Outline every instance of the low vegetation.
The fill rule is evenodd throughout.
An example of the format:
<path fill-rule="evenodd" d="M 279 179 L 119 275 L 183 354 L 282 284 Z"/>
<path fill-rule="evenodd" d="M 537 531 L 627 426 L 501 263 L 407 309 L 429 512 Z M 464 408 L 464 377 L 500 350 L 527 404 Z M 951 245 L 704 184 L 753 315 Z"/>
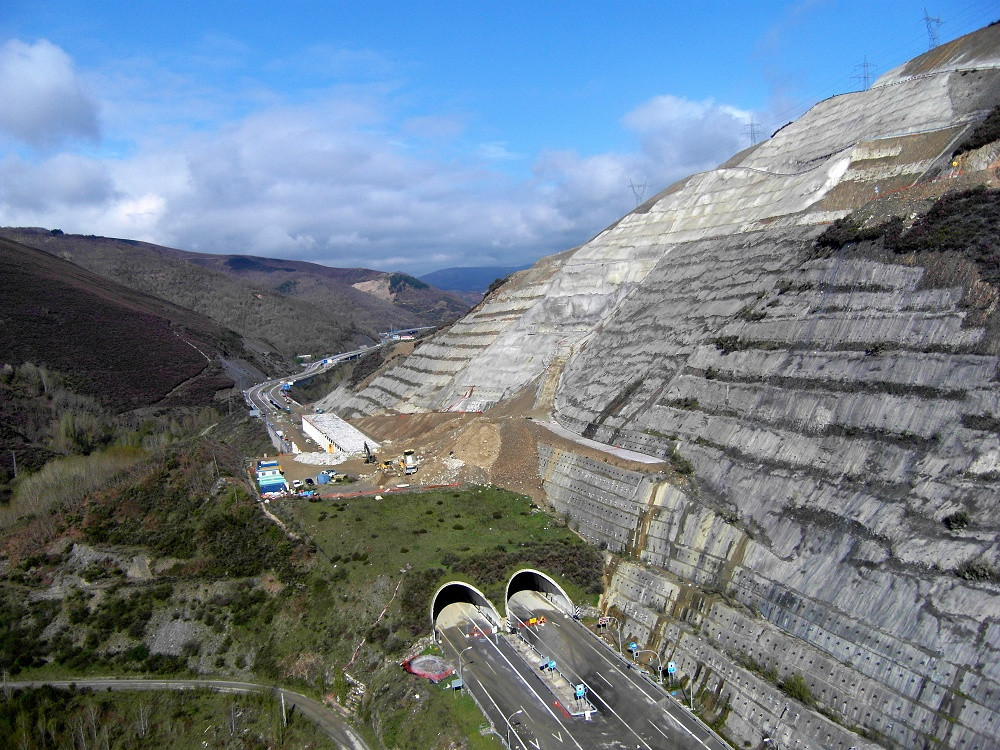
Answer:
<path fill-rule="evenodd" d="M 868 227 L 853 215 L 835 221 L 816 241 L 819 255 L 831 253 L 849 244 L 878 241 L 886 249 L 898 254 L 913 253 L 950 253 L 972 262 L 977 268 L 982 279 L 994 285 L 1000 284 L 1000 190 L 979 187 L 971 190 L 951 192 L 938 199 L 926 214 L 917 218 L 908 229 L 901 218 L 894 217 L 883 223 Z"/>
<path fill-rule="evenodd" d="M 787 676 L 778 683 L 778 687 L 787 695 L 810 707 L 814 707 L 816 704 L 815 698 L 812 693 L 801 672 L 794 672 Z"/>
<path fill-rule="evenodd" d="M 984 120 L 959 144 L 953 152 L 953 156 L 958 156 L 964 153 L 983 147 L 1000 139 L 1000 105 L 994 107 Z"/>
<path fill-rule="evenodd" d="M 602 584 L 601 555 L 524 497 L 490 486 L 306 502 L 295 500 L 272 508 L 299 537 L 292 538 L 261 513 L 245 481 L 242 446 L 218 441 L 220 435 L 242 436 L 237 420 L 216 416 L 217 424 L 194 419 L 183 428 L 165 421 L 148 423 L 136 434 L 121 432 L 109 447 L 84 456 L 66 457 L 20 482 L 17 491 L 37 484 L 52 489 L 49 501 L 31 506 L 16 494 L 0 544 L 6 566 L 0 578 L 0 666 L 10 677 L 75 678 L 89 675 L 218 676 L 285 685 L 319 698 L 328 695 L 347 703 L 351 676 L 368 687 L 358 713 L 389 747 L 430 746 L 439 735 L 472 748 L 489 746 L 492 741 L 477 735 L 482 716 L 470 701 L 441 693 L 400 669 L 399 660 L 430 628 L 427 605 L 441 581 L 456 578 L 474 581 L 499 603 L 508 577 L 519 566 L 538 567 L 556 576 L 578 602 L 593 601 Z M 126 458 L 119 478 L 84 487 L 66 471 L 106 461 L 118 450 Z M 154 440 L 153 423 L 163 432 Z"/>
<path fill-rule="evenodd" d="M 102 399 L 76 390 L 77 382 L 72 376 L 27 362 L 16 366 L 0 365 L 0 525 L 25 514 L 39 515 L 49 508 L 82 496 L 118 476 L 151 452 L 159 450 L 194 430 L 203 429 L 220 417 L 212 408 L 196 407 L 139 410 L 119 414 Z"/>
<path fill-rule="evenodd" d="M 292 712 L 282 721 L 280 700 L 264 695 L 224 695 L 201 690 L 180 692 L 158 691 L 134 694 L 41 688 L 8 692 L 0 697 L 0 747 L 40 750 L 47 748 L 157 748 L 161 750 L 186 750 L 197 747 L 230 748 L 269 748 L 273 750 L 289 750 L 293 748 L 332 749 L 336 745 L 310 721 Z"/>

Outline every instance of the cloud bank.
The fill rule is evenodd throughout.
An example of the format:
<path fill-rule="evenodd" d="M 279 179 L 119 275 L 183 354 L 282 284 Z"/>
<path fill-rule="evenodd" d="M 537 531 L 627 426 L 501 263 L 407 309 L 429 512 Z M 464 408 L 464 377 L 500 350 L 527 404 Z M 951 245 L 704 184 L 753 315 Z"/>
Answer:
<path fill-rule="evenodd" d="M 0 131 L 27 145 L 38 148 L 52 147 L 74 137 L 97 141 L 99 136 L 97 104 L 76 72 L 72 61 L 62 49 L 45 40 L 30 45 L 18 40 L 10 40 L 0 47 L 0 124 Z"/>
<path fill-rule="evenodd" d="M 30 225 L 145 240 L 197 251 L 247 253 L 296 258 L 339 266 L 360 266 L 421 272 L 452 265 L 519 264 L 582 242 L 636 205 L 630 184 L 647 186 L 646 198 L 689 173 L 712 168 L 736 151 L 749 114 L 711 101 L 696 102 L 666 94 L 646 101 L 622 117 L 623 135 L 634 143 L 630 150 L 598 154 L 552 151 L 529 155 L 511 151 L 502 140 L 471 143 L 466 121 L 443 114 L 403 112 L 390 87 L 341 88 L 314 92 L 307 101 L 292 103 L 259 92 L 247 113 L 185 124 L 176 121 L 183 102 L 161 101 L 163 126 L 150 128 L 152 92 L 139 90 L 131 72 L 126 87 L 109 80 L 100 106 L 115 113 L 128 111 L 131 100 L 143 99 L 142 132 L 127 131 L 127 118 L 104 138 L 128 146 L 96 157 L 71 148 L 73 138 L 97 139 L 97 104 L 83 86 L 68 55 L 47 41 L 29 45 L 13 40 L 0 52 L 0 87 L 12 81 L 26 97 L 24 107 L 0 106 L 0 129 L 39 149 L 65 143 L 63 151 L 32 157 L 10 152 L 0 158 L 0 216 L 6 225 Z"/>

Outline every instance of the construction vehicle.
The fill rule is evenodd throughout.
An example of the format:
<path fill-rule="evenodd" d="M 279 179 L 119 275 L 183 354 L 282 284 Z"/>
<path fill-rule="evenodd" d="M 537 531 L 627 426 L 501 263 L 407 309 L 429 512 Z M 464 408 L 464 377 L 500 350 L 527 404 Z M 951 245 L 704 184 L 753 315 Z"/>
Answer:
<path fill-rule="evenodd" d="M 403 471 L 405 475 L 410 475 L 417 472 L 419 465 L 414 455 L 414 450 L 405 450 L 400 463 Z"/>
<path fill-rule="evenodd" d="M 365 460 L 365 464 L 373 464 L 377 463 L 376 457 L 371 450 L 367 442 L 364 442 L 364 450 L 366 455 Z"/>

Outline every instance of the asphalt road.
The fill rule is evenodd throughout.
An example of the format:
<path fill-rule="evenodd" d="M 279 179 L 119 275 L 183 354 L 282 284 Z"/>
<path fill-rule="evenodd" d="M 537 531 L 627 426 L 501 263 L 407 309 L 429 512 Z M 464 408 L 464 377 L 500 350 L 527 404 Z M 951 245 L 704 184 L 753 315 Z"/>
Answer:
<path fill-rule="evenodd" d="M 616 726 L 621 738 L 630 743 L 629 747 L 640 747 L 648 750 L 729 750 L 729 746 L 712 733 L 695 717 L 641 670 L 630 666 L 629 660 L 610 650 L 582 625 L 555 608 L 546 600 L 534 592 L 524 591 L 515 595 L 510 601 L 510 612 L 522 620 L 541 614 L 546 616 L 546 626 L 519 629 L 542 654 L 556 660 L 562 672 L 575 684 L 583 683 L 588 688 L 588 696 L 608 722 Z"/>
<path fill-rule="evenodd" d="M 506 739 L 512 750 L 541 750 L 559 748 L 578 750 L 593 747 L 617 747 L 613 745 L 594 745 L 576 721 L 566 717 L 556 706 L 554 697 L 545 686 L 543 678 L 524 662 L 504 637 L 468 636 L 475 629 L 486 632 L 490 630 L 489 623 L 469 604 L 452 604 L 443 611 L 438 621 L 443 650 L 462 666 L 461 675 L 469 692 L 473 695 L 500 735 Z"/>
<path fill-rule="evenodd" d="M 312 721 L 342 750 L 370 750 L 363 739 L 349 724 L 323 705 L 303 695 L 284 689 L 250 683 L 214 680 L 179 680 L 111 679 L 100 678 L 57 681 L 5 681 L 4 686 L 9 689 L 21 689 L 48 686 L 65 689 L 73 685 L 79 688 L 133 692 L 138 691 L 207 689 L 219 692 L 242 694 L 253 693 L 270 693 L 276 696 L 284 695 L 286 706 L 294 706 L 296 711 Z"/>
<path fill-rule="evenodd" d="M 463 677 L 467 690 L 473 695 L 501 735 L 508 737 L 511 750 L 633 750 L 731 750 L 670 696 L 600 642 L 579 623 L 563 615 L 542 598 L 524 591 L 512 600 L 512 611 L 524 618 L 544 613 L 547 621 L 542 628 L 520 628 L 543 655 L 557 662 L 559 670 L 574 684 L 587 684 L 590 701 L 598 710 L 589 720 L 566 713 L 546 685 L 549 678 L 537 668 L 537 660 L 527 663 L 505 636 L 481 635 L 492 630 L 487 620 L 470 604 L 451 604 L 439 615 L 438 626 L 445 652 L 457 662 L 461 659 Z"/>
<path fill-rule="evenodd" d="M 377 345 L 366 349 L 359 349 L 328 357 L 309 364 L 297 375 L 273 379 L 252 386 L 244 391 L 244 397 L 249 407 L 258 410 L 271 432 L 275 433 L 280 430 L 284 435 L 285 443 L 283 452 L 292 452 L 292 441 L 302 450 L 308 449 L 308 442 L 301 430 L 301 409 L 294 403 L 291 412 L 284 411 L 285 403 L 282 398 L 281 387 L 283 383 L 322 373 L 353 357 L 375 349 L 381 345 Z"/>

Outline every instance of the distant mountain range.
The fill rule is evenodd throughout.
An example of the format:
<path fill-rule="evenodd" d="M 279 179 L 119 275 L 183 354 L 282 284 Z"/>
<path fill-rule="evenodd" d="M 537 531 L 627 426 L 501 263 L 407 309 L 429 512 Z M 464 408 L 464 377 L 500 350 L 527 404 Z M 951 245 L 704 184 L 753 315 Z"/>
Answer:
<path fill-rule="evenodd" d="M 515 272 L 527 269 L 530 265 L 516 267 L 504 266 L 456 267 L 443 269 L 422 275 L 420 279 L 429 284 L 443 290 L 466 293 L 484 293 L 493 281 L 507 276 Z"/>
<path fill-rule="evenodd" d="M 265 369 L 286 371 L 298 354 L 322 354 L 344 350 L 375 340 L 379 331 L 397 328 L 439 325 L 459 318 L 472 304 L 409 275 L 355 268 L 341 269 L 304 262 L 239 255 L 213 255 L 189 252 L 138 241 L 68 234 L 40 228 L 0 228 L 0 236 L 50 253 L 122 285 L 197 312 L 242 335 L 245 345 L 267 361 Z"/>

